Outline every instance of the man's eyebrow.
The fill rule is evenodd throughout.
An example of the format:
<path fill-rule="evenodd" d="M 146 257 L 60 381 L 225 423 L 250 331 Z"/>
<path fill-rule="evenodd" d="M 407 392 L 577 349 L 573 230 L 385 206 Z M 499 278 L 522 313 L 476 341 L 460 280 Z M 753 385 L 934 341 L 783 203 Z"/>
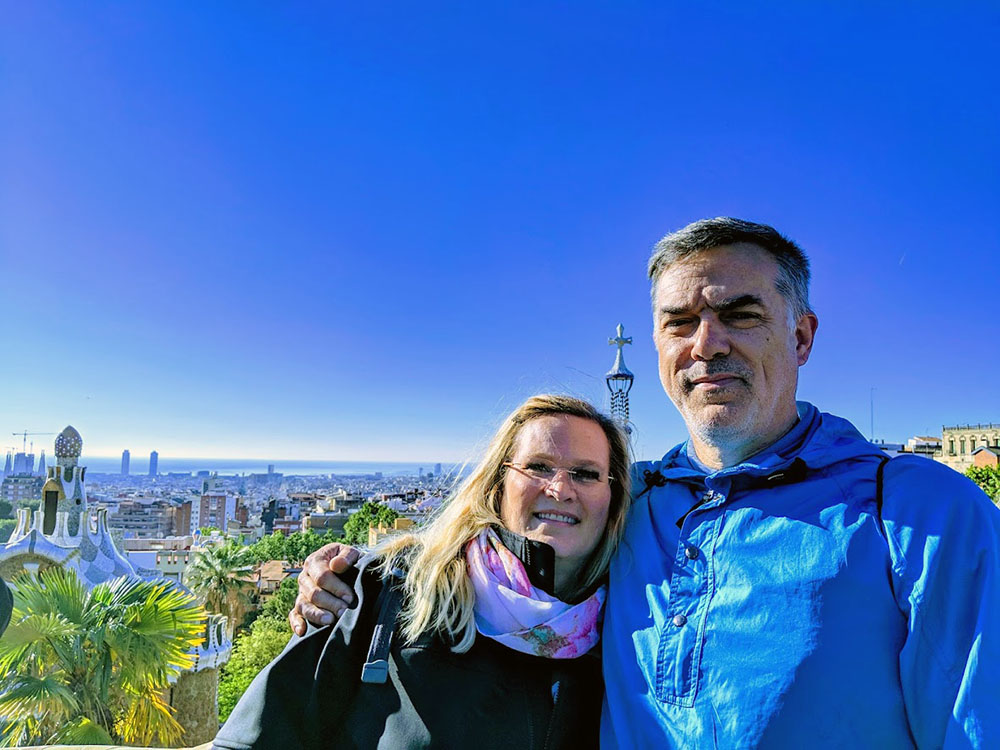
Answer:
<path fill-rule="evenodd" d="M 759 296 L 751 294 L 747 294 L 739 296 L 727 298 L 714 305 L 709 306 L 717 312 L 721 312 L 749 306 L 764 306 L 763 300 Z"/>
<path fill-rule="evenodd" d="M 749 306 L 758 306 L 763 307 L 764 303 L 761 297 L 753 294 L 746 294 L 738 296 L 727 298 L 714 305 L 706 305 L 711 309 L 717 312 L 722 312 Z M 662 315 L 683 315 L 692 313 L 690 308 L 661 306 L 658 311 Z"/>

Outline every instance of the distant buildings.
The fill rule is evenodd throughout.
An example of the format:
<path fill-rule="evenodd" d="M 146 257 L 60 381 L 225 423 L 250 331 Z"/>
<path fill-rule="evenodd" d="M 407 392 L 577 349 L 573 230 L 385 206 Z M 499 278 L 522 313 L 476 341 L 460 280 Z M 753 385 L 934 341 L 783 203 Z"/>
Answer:
<path fill-rule="evenodd" d="M 940 437 L 932 436 L 914 436 L 907 441 L 906 446 L 906 451 L 919 455 L 932 458 L 941 451 L 942 442 Z"/>
<path fill-rule="evenodd" d="M 175 529 L 175 505 L 161 498 L 136 498 L 121 501 L 114 512 L 108 514 L 109 528 L 121 530 L 125 538 L 162 538 L 176 533 L 185 534 L 189 533 L 188 529 Z"/>
<path fill-rule="evenodd" d="M 37 473 L 35 467 L 35 453 L 19 452 L 14 454 L 8 453 L 5 465 L 4 478 L 0 486 L 0 499 L 10 503 L 16 507 L 19 504 L 32 503 L 40 500 L 44 478 Z M 44 450 L 39 468 L 44 470 Z"/>
<path fill-rule="evenodd" d="M 400 517 L 394 520 L 392 527 L 388 527 L 383 524 L 376 526 L 370 526 L 368 532 L 368 548 L 374 548 L 382 539 L 391 534 L 413 529 L 416 525 L 415 521 L 409 518 Z"/>
<path fill-rule="evenodd" d="M 14 455 L 13 467 L 11 473 L 17 475 L 35 475 L 34 469 L 35 457 L 33 453 L 19 452 Z"/>
<path fill-rule="evenodd" d="M 126 476 L 130 475 L 130 451 L 127 449 L 125 449 L 122 454 L 121 465 L 121 475 Z"/>
<path fill-rule="evenodd" d="M 158 452 L 154 450 L 150 453 L 149 464 L 149 468 L 148 475 L 155 478 L 158 474 Z"/>
<path fill-rule="evenodd" d="M 978 468 L 997 467 L 1000 463 L 1000 447 L 994 446 L 982 446 L 973 451 L 973 466 Z"/>
<path fill-rule="evenodd" d="M 55 566 L 74 571 L 82 584 L 89 589 L 118 577 L 165 580 L 156 568 L 137 566 L 122 554 L 109 530 L 107 509 L 98 509 L 95 515 L 89 506 L 84 480 L 86 468 L 78 464 L 82 449 L 82 439 L 75 429 L 68 425 L 57 437 L 55 443 L 56 465 L 48 468 L 42 491 L 41 507 L 34 513 L 22 508 L 17 513 L 17 524 L 8 541 L 0 546 L 0 576 L 9 581 L 24 573 L 36 574 L 40 569 Z M 184 741 L 190 745 L 211 741 L 217 730 L 218 668 L 228 660 L 232 645 L 227 635 L 226 618 L 212 613 L 207 616 L 202 644 L 188 652 L 194 657 L 194 666 L 181 674 L 164 697 L 176 712 L 176 718 L 186 730 Z M 179 565 L 180 559 L 169 564 Z"/>
<path fill-rule="evenodd" d="M 978 449 L 983 447 L 995 449 L 1000 449 L 1000 424 L 995 423 L 948 426 L 942 427 L 942 449 L 940 454 L 934 457 L 939 461 L 959 471 L 963 472 L 974 464 L 974 455 Z"/>
<path fill-rule="evenodd" d="M 43 478 L 30 475 L 22 475 L 12 474 L 5 477 L 0 485 L 0 499 L 10 503 L 15 506 L 41 500 L 41 490 L 43 483 Z"/>
<path fill-rule="evenodd" d="M 229 522 L 237 520 L 238 497 L 226 492 L 211 490 L 201 495 L 198 499 L 185 502 L 178 511 L 175 533 L 180 534 L 192 534 L 200 528 L 213 527 L 225 533 L 227 529 Z M 186 520 L 187 528 L 183 528 Z"/>

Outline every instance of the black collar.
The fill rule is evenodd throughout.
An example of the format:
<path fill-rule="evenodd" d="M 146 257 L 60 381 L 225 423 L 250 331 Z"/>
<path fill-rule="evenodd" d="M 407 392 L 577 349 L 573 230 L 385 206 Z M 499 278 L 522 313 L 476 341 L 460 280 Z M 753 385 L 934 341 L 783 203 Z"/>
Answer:
<path fill-rule="evenodd" d="M 554 573 L 555 557 L 553 548 L 547 544 L 529 539 L 501 526 L 493 526 L 505 547 L 511 551 L 524 565 L 530 581 L 535 587 L 554 597 Z"/>

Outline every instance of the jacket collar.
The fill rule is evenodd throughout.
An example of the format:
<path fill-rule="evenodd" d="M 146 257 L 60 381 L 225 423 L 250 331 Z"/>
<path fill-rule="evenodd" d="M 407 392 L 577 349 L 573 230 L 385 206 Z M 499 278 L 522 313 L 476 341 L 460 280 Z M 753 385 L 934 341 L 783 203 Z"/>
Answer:
<path fill-rule="evenodd" d="M 545 543 L 529 539 L 504 527 L 496 525 L 492 527 L 497 533 L 505 547 L 517 557 L 525 567 L 531 585 L 554 597 L 554 578 L 555 556 L 553 548 Z"/>

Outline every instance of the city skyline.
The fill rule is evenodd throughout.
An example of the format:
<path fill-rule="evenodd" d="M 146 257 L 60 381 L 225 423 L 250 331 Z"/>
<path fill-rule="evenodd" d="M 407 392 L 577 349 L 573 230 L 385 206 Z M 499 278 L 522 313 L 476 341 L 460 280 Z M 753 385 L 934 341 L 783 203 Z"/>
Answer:
<path fill-rule="evenodd" d="M 57 432 L 70 423 L 84 436 L 84 454 L 113 458 L 130 449 L 134 475 L 153 449 L 165 457 L 368 461 L 461 462 L 475 456 L 505 413 L 533 392 L 558 389 L 609 407 L 604 379 L 616 352 L 607 342 L 620 322 L 634 342 L 623 353 L 636 381 L 630 396 L 636 457 L 655 458 L 685 437 L 684 425 L 659 386 L 644 271 L 647 255 L 658 237 L 700 217 L 730 214 L 771 224 L 801 244 L 814 264 L 812 300 L 821 320 L 813 357 L 801 371 L 799 397 L 851 419 L 863 433 L 887 440 L 939 434 L 942 425 L 1000 421 L 1000 393 L 989 376 L 1000 364 L 989 304 L 996 299 L 998 108 L 990 49 L 1000 10 L 983 3 L 956 8 L 832 7 L 583 3 L 570 16 L 559 8 L 437 6 L 418 16 L 382 8 L 13 6 L 0 29 L 0 160 L 0 300 L 10 332 L 0 378 L 0 432 Z M 13 434 L 0 446 L 21 448 Z"/>

